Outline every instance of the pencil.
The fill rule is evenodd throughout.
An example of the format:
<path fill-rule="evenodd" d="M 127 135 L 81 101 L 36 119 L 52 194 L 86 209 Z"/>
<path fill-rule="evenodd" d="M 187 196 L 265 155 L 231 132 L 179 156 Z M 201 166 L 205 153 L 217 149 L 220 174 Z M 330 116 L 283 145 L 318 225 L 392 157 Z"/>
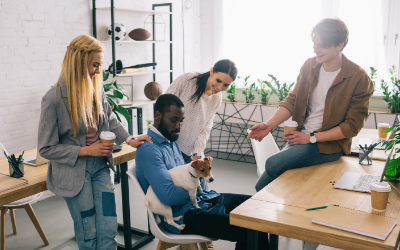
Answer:
<path fill-rule="evenodd" d="M 329 206 L 322 206 L 320 207 L 308 208 L 307 211 L 321 209 L 327 208 Z"/>

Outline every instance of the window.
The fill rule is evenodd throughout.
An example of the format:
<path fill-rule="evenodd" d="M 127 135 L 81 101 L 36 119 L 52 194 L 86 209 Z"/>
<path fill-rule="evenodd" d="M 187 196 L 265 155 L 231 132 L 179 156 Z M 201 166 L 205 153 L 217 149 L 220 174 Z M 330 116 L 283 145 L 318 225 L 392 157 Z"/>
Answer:
<path fill-rule="evenodd" d="M 397 46 L 387 46 L 389 42 L 394 44 L 394 34 L 400 27 L 395 21 L 400 18 L 393 13 L 399 13 L 400 2 L 392 0 L 379 1 L 375 0 L 310 0 L 304 1 L 292 0 L 280 1 L 250 0 L 246 1 L 238 0 L 223 0 L 223 30 L 221 46 L 221 54 L 223 58 L 229 58 L 237 64 L 240 76 L 251 75 L 250 82 L 255 81 L 259 78 L 263 80 L 269 80 L 268 73 L 276 76 L 280 81 L 290 83 L 296 81 L 300 68 L 307 59 L 315 56 L 310 34 L 313 27 L 322 19 L 328 17 L 338 17 L 345 22 L 349 30 L 349 42 L 343 52 L 348 58 L 369 72 L 369 67 L 375 67 L 378 71 L 378 78 L 388 79 L 388 66 L 395 64 L 398 68 L 399 62 L 399 47 L 400 39 L 397 40 Z"/>

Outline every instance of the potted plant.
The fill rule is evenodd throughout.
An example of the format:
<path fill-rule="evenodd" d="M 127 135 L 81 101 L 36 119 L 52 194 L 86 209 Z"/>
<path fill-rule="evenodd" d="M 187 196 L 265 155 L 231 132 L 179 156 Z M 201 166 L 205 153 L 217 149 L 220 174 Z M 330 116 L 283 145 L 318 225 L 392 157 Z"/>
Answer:
<path fill-rule="evenodd" d="M 229 88 L 225 91 L 228 93 L 228 97 L 227 95 L 228 99 L 232 102 L 235 102 L 236 85 L 236 84 L 234 81 Z M 240 79 L 239 75 L 238 78 L 239 79 Z"/>
<path fill-rule="evenodd" d="M 281 102 L 284 101 L 284 100 L 288 95 L 290 91 L 294 84 L 294 82 L 290 84 L 284 83 L 281 85 L 275 76 L 274 76 L 270 74 L 267 76 L 270 76 L 272 80 L 270 81 L 272 82 L 264 81 L 263 81 L 271 90 L 278 98 L 280 103 Z M 274 82 L 275 84 L 275 86 L 271 83 Z"/>
<path fill-rule="evenodd" d="M 121 85 L 117 84 L 116 85 L 117 76 L 115 76 L 109 84 L 103 84 L 103 88 L 106 95 L 107 100 L 111 107 L 118 120 L 122 123 L 128 122 L 131 120 L 131 116 L 130 116 L 128 111 L 123 107 L 121 106 L 122 102 L 122 100 L 128 100 L 129 98 L 125 93 L 124 95 L 125 90 Z M 104 72 L 103 70 L 103 81 L 107 80 L 109 76 L 109 72 Z M 120 119 L 123 118 L 124 120 Z"/>
<path fill-rule="evenodd" d="M 254 94 L 252 92 L 254 88 L 255 90 L 255 83 L 253 83 L 249 85 L 248 78 L 249 80 L 250 76 L 246 76 L 244 79 L 244 88 L 243 92 L 242 92 L 246 99 L 246 103 L 252 103 L 252 102 L 255 98 Z"/>
<path fill-rule="evenodd" d="M 152 125 L 153 120 L 146 120 L 147 124 L 147 128 L 150 128 L 151 123 Z"/>
<path fill-rule="evenodd" d="M 394 149 L 394 151 L 392 157 L 389 161 L 389 163 L 386 171 L 384 174 L 386 178 L 386 182 L 387 181 L 397 182 L 396 183 L 400 182 L 400 158 L 396 158 L 396 154 L 400 153 L 400 148 L 398 147 Z M 393 149 L 396 145 L 400 144 L 400 124 L 397 124 L 392 127 L 387 129 L 384 133 L 390 133 L 393 129 L 394 131 L 394 135 L 393 139 L 389 139 L 383 142 L 383 146 L 385 147 L 385 151 L 388 151 Z"/>
<path fill-rule="evenodd" d="M 386 104 L 387 102 L 388 108 L 389 108 L 391 113 L 399 113 L 400 111 L 400 80 L 396 77 L 396 73 L 397 71 L 395 66 L 393 65 L 389 70 L 391 77 L 390 76 L 391 79 L 392 87 L 390 92 L 389 87 L 387 83 L 382 79 L 381 82 L 381 88 L 383 96 L 383 100 Z M 375 68 L 371 67 L 371 80 L 375 78 L 373 74 L 377 72 L 376 71 L 372 71 Z M 375 80 L 374 83 L 375 85 Z"/>
<path fill-rule="evenodd" d="M 267 90 L 267 85 L 262 81 L 259 79 L 258 78 L 258 82 L 260 85 L 256 87 L 256 91 L 258 94 L 261 100 L 261 103 L 265 105 L 266 105 L 270 98 L 272 94 L 270 90 L 268 88 Z"/>

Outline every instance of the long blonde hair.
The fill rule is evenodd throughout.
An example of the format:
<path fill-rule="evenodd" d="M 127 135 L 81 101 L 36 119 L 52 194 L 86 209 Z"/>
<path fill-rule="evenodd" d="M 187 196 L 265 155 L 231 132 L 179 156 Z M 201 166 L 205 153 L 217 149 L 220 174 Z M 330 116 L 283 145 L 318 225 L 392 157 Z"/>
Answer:
<path fill-rule="evenodd" d="M 67 90 L 68 101 L 71 119 L 75 136 L 77 135 L 79 127 L 79 120 L 82 119 L 84 123 L 85 129 L 89 127 L 97 129 L 96 118 L 98 119 L 100 115 L 104 115 L 102 103 L 103 89 L 101 75 L 96 75 L 91 81 L 88 68 L 95 52 L 105 52 L 105 47 L 96 39 L 87 35 L 80 35 L 73 40 L 68 47 L 61 67 L 61 71 L 57 85 L 58 85 L 62 77 L 65 79 Z M 100 72 L 102 72 L 101 65 L 100 66 Z"/>

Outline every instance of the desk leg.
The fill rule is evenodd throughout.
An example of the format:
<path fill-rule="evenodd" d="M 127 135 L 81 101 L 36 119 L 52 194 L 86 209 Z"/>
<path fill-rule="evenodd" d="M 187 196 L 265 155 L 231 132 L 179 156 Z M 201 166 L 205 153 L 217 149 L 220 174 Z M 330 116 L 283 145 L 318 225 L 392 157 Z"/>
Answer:
<path fill-rule="evenodd" d="M 258 249 L 258 242 L 259 232 L 254 230 L 248 229 L 247 232 L 247 249 L 256 250 Z"/>
<path fill-rule="evenodd" d="M 148 232 L 139 229 L 133 228 L 131 226 L 130 210 L 129 193 L 128 175 L 126 173 L 128 166 L 127 162 L 120 164 L 120 168 L 121 172 L 120 174 L 121 186 L 122 204 L 123 212 L 123 225 L 118 225 L 119 229 L 124 231 L 124 246 L 119 244 L 117 249 L 124 249 L 135 250 L 140 248 L 153 240 L 154 238 L 150 231 Z M 132 244 L 131 234 L 137 235 L 143 237 L 141 239 Z"/>
<path fill-rule="evenodd" d="M 269 233 L 270 241 L 269 250 L 278 250 L 279 241 L 279 237 L 278 235 L 270 234 Z"/>

